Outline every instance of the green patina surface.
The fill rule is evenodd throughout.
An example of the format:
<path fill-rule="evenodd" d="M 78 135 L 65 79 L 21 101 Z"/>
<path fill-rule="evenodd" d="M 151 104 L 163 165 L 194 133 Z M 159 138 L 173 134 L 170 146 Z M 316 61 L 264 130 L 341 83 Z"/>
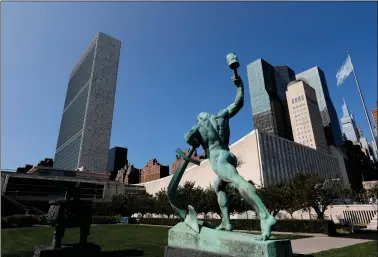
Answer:
<path fill-rule="evenodd" d="M 292 257 L 292 250 L 290 240 L 261 240 L 261 236 L 244 233 L 214 230 L 210 228 L 200 226 L 200 233 L 197 233 L 193 230 L 185 223 L 181 222 L 169 230 L 168 237 L 168 246 L 186 249 L 190 249 L 228 255 L 232 256 L 245 257 L 255 256 L 262 257 Z"/>
<path fill-rule="evenodd" d="M 269 240 L 271 233 L 271 228 L 276 222 L 275 218 L 271 216 L 252 185 L 239 175 L 236 169 L 237 159 L 230 151 L 228 146 L 230 137 L 229 119 L 235 116 L 244 105 L 244 85 L 237 72 L 240 65 L 235 53 L 227 54 L 227 62 L 234 74 L 232 80 L 236 88 L 236 94 L 235 101 L 225 109 L 221 109 L 216 116 L 202 111 L 197 118 L 197 123 L 184 135 L 186 142 L 192 147 L 187 156 L 179 148 L 176 152 L 184 159 L 172 178 L 168 187 L 168 198 L 173 209 L 183 221 L 169 230 L 168 246 L 234 256 L 279 257 L 292 257 L 292 251 L 290 240 Z M 198 221 L 196 212 L 192 206 L 188 205 L 188 210 L 184 210 L 177 207 L 177 190 L 185 170 L 190 162 L 200 165 L 198 161 L 191 159 L 192 155 L 199 146 L 203 148 L 217 177 L 214 183 L 214 188 L 222 214 L 221 224 L 215 229 Z M 231 233 L 232 229 L 228 204 L 228 198 L 224 189 L 229 182 L 239 191 L 245 201 L 254 207 L 261 221 L 262 234 L 257 236 L 243 233 Z"/>

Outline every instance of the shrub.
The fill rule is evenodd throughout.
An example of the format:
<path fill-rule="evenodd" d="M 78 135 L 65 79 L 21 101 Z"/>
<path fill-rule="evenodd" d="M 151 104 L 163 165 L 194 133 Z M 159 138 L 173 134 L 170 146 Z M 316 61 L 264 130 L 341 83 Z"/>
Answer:
<path fill-rule="evenodd" d="M 13 216 L 9 216 L 1 217 L 1 226 L 2 228 L 13 227 L 29 227 L 35 225 L 46 225 L 47 223 L 46 216 L 44 215 L 11 215 Z M 115 216 L 93 216 L 92 219 L 92 224 L 114 224 L 119 223 L 119 217 Z M 131 220 L 130 224 L 133 221 Z"/>
<path fill-rule="evenodd" d="M 116 216 L 92 216 L 92 224 L 115 224 L 119 223 L 120 217 Z"/>
<path fill-rule="evenodd" d="M 15 226 L 28 227 L 26 226 L 41 225 L 46 224 L 46 216 L 44 215 L 14 215 L 10 216 L 2 217 L 1 222 L 1 224 L 3 228 Z"/>
<path fill-rule="evenodd" d="M 288 232 L 311 233 L 321 233 L 326 234 L 329 236 L 336 236 L 336 227 L 333 221 L 323 220 L 278 220 L 276 225 L 272 229 L 273 231 L 282 232 Z M 233 219 L 231 221 L 235 230 L 253 230 L 260 231 L 260 220 L 254 219 Z M 139 218 L 141 224 L 162 225 L 169 226 L 173 226 L 177 224 L 181 220 L 177 219 L 157 218 Z M 222 221 L 214 219 L 212 220 L 205 220 L 213 225 L 218 224 Z"/>
<path fill-rule="evenodd" d="M 180 222 L 180 219 L 161 218 L 160 218 L 139 218 L 139 223 L 142 224 L 156 225 L 167 226 L 173 226 Z"/>

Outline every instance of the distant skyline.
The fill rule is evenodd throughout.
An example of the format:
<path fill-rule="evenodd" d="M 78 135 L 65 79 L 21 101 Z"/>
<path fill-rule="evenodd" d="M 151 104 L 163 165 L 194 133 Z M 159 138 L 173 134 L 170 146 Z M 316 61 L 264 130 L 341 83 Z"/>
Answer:
<path fill-rule="evenodd" d="M 340 122 L 344 97 L 358 124 L 362 127 L 370 143 L 371 137 L 354 81 L 351 76 L 340 87 L 336 87 L 336 73 L 343 63 L 349 50 L 369 110 L 376 108 L 377 84 L 377 2 L 152 2 L 68 2 L 64 3 L 4 2 L 1 9 L 2 42 L 1 69 L 1 169 L 15 169 L 26 164 L 37 164 L 41 159 L 54 157 L 65 96 L 71 71 L 97 32 L 103 32 L 118 39 L 122 42 L 110 148 L 114 146 L 128 147 L 129 162 L 142 169 L 149 159 L 157 158 L 162 165 L 169 165 L 175 161 L 175 148 L 188 148 L 182 136 L 193 126 L 200 111 L 216 112 L 233 102 L 236 91 L 231 80 L 232 73 L 227 64 L 225 57 L 228 52 L 236 52 L 241 64 L 239 72 L 247 88 L 248 84 L 246 68 L 247 64 L 259 58 L 263 58 L 274 66 L 289 65 L 297 74 L 317 65 L 324 71 L 332 100 L 337 111 Z M 231 122 L 231 144 L 253 130 L 252 112 L 249 95 L 246 91 L 245 107 Z"/>

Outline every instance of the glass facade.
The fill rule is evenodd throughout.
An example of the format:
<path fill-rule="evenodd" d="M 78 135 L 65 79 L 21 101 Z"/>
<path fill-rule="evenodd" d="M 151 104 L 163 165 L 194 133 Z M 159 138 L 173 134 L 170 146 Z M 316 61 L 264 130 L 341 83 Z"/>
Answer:
<path fill-rule="evenodd" d="M 115 92 L 116 79 L 113 79 L 118 67 L 118 62 L 120 46 L 120 42 L 102 33 L 98 33 L 73 70 L 69 79 L 57 144 L 54 165 L 54 169 L 74 170 L 80 166 L 84 166 L 89 169 L 95 171 L 104 171 L 106 168 L 107 153 L 109 149 L 110 138 L 111 120 L 114 104 L 114 96 L 110 93 Z M 108 118 L 101 118 L 103 114 Z"/>
<path fill-rule="evenodd" d="M 313 149 L 273 135 L 259 131 L 258 132 L 258 140 L 260 148 L 261 162 L 261 166 L 264 185 L 272 185 L 290 179 L 298 173 L 316 173 L 325 179 L 336 178 L 342 178 L 337 158 L 330 155 Z"/>
<path fill-rule="evenodd" d="M 296 79 L 295 74 L 295 73 L 290 67 L 286 66 L 274 66 L 275 70 L 275 77 L 277 88 L 277 92 L 281 100 L 285 103 L 286 101 L 286 92 L 288 84 L 292 81 Z"/>
<path fill-rule="evenodd" d="M 287 86 L 287 81 L 294 78 L 294 73 L 288 66 L 280 66 L 274 67 L 261 58 L 247 65 L 247 70 L 252 112 L 254 124 L 254 128 L 265 132 L 274 134 L 292 140 L 292 133 L 285 94 Z"/>
<path fill-rule="evenodd" d="M 323 127 L 330 127 L 330 133 L 325 132 L 327 139 L 328 146 L 332 144 L 340 145 L 343 143 L 341 130 L 336 110 L 332 102 L 328 89 L 324 73 L 319 67 L 314 67 L 310 69 L 296 75 L 296 79 L 302 79 L 315 90 L 319 108 L 323 123 Z"/>
<path fill-rule="evenodd" d="M 342 107 L 343 115 L 342 119 L 341 117 L 342 130 L 343 134 L 342 133 L 344 141 L 348 140 L 354 142 L 358 142 L 360 138 L 355 121 L 353 116 L 349 111 L 347 104 L 346 104 L 344 100 L 344 103 Z"/>

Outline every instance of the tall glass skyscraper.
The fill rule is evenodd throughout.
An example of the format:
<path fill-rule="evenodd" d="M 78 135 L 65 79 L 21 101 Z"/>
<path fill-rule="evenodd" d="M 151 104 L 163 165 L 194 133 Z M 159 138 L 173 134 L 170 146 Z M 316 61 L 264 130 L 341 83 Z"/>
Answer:
<path fill-rule="evenodd" d="M 274 67 L 263 59 L 259 59 L 247 65 L 247 70 L 252 112 L 254 124 L 254 128 L 264 132 L 272 134 L 292 140 L 293 140 L 291 125 L 286 99 L 286 90 L 289 82 L 295 79 L 295 74 L 288 66 L 278 66 Z"/>
<path fill-rule="evenodd" d="M 341 130 L 336 110 L 332 102 L 328 89 L 324 73 L 319 67 L 314 67 L 310 69 L 296 75 L 296 79 L 302 79 L 307 82 L 308 85 L 315 89 L 320 112 L 325 130 L 326 137 L 328 145 L 342 145 L 343 142 Z"/>
<path fill-rule="evenodd" d="M 107 157 L 109 149 L 117 78 L 121 42 L 105 34 L 100 32 L 96 36 L 71 73 L 69 80 L 57 145 L 54 164 L 54 168 L 60 169 L 71 170 L 84 166 L 91 171 L 97 171 L 101 172 L 105 171 L 107 163 Z"/>
<path fill-rule="evenodd" d="M 360 136 L 360 134 L 357 128 L 353 115 L 349 111 L 349 109 L 344 99 L 344 103 L 342 107 L 343 112 L 343 116 L 341 119 L 343 138 L 344 140 L 348 140 L 354 142 L 359 142 Z"/>

